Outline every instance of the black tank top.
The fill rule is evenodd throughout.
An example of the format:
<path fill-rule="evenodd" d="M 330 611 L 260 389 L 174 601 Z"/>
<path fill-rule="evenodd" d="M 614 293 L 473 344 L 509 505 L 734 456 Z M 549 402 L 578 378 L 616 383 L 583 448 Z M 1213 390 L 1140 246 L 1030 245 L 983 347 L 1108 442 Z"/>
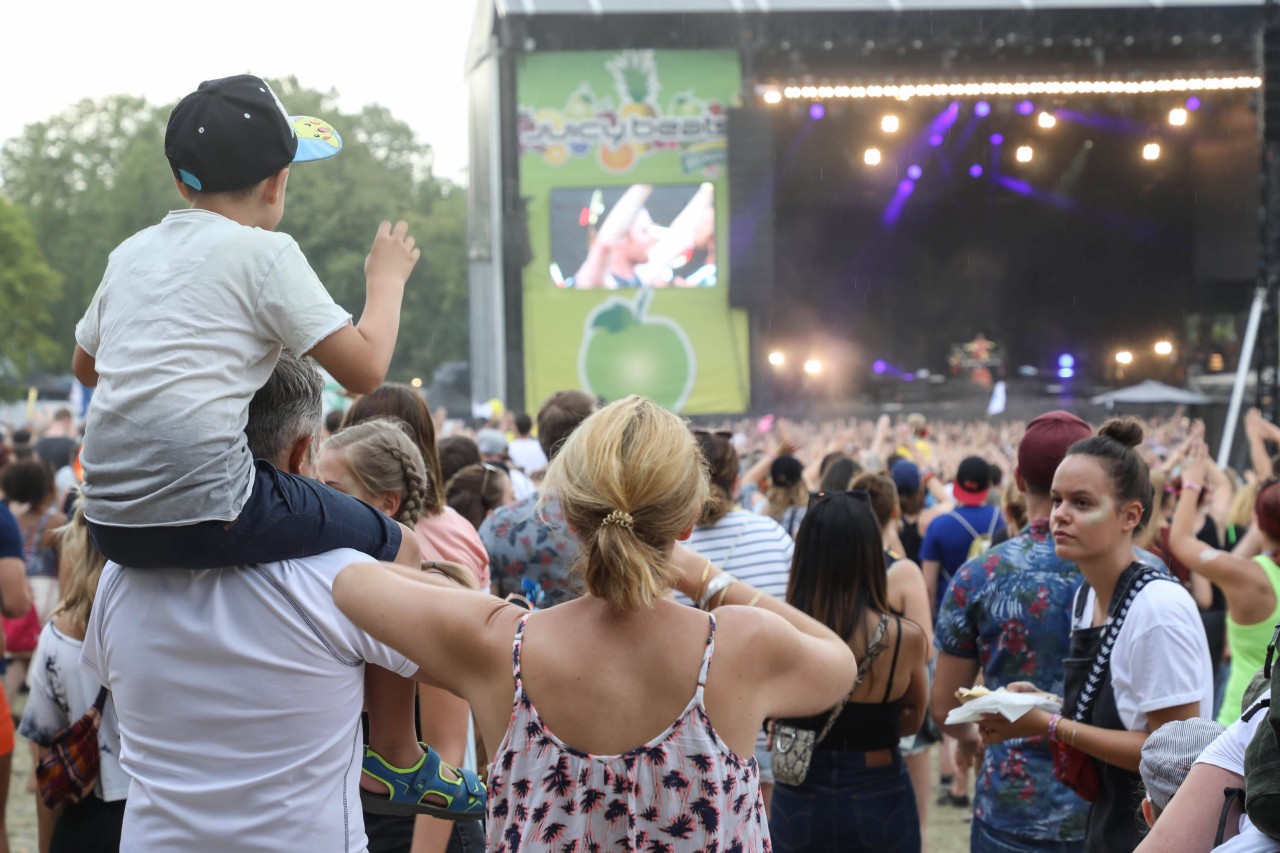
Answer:
<path fill-rule="evenodd" d="M 814 749 L 820 751 L 864 752 L 895 748 L 900 740 L 899 723 L 902 699 L 889 701 L 902 639 L 901 619 L 895 615 L 898 635 L 894 647 L 890 672 L 883 699 L 878 703 L 847 702 L 825 739 L 815 745 Z M 829 711 L 818 715 L 786 721 L 794 726 L 820 732 L 829 718 Z M 878 657 L 878 650 L 870 659 Z"/>
<path fill-rule="evenodd" d="M 917 520 L 910 522 L 904 522 L 900 534 L 900 540 L 905 552 L 905 558 L 919 564 L 919 554 L 923 539 L 920 532 Z"/>

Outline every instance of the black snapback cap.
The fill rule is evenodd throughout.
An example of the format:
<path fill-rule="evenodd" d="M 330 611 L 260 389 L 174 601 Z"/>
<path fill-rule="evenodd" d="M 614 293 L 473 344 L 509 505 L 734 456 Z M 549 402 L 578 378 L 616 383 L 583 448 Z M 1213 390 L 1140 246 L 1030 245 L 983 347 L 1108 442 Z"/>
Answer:
<path fill-rule="evenodd" d="M 204 192 L 227 192 L 251 187 L 294 162 L 317 160 L 336 155 L 342 148 L 341 136 L 327 122 L 308 116 L 290 116 L 268 84 L 257 76 L 240 75 L 202 82 L 196 91 L 183 98 L 171 113 L 165 133 L 165 154 L 177 179 L 193 189 Z"/>

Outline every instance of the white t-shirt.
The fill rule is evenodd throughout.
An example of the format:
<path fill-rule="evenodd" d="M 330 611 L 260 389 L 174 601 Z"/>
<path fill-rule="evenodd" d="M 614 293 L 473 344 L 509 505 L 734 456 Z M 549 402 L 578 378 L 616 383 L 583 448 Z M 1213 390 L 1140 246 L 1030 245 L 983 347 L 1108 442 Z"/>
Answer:
<path fill-rule="evenodd" d="M 1202 752 L 1195 763 L 1211 765 L 1241 776 L 1245 776 L 1245 753 L 1259 726 L 1268 716 L 1264 709 L 1252 715 L 1250 720 L 1239 719 Z M 1214 850 L 1234 853 L 1269 853 L 1280 850 L 1280 842 L 1270 838 L 1255 827 L 1246 815 L 1241 815 L 1239 827 L 1239 834 Z M 1270 698 L 1271 691 L 1267 690 L 1260 699 Z"/>
<path fill-rule="evenodd" d="M 81 664 L 82 642 L 58 632 L 51 620 L 44 626 L 29 668 L 29 695 L 18 731 L 21 735 L 39 746 L 48 747 L 58 733 L 83 717 L 95 703 L 102 684 L 96 673 Z M 113 701 L 109 694 L 104 705 L 98 732 L 100 772 L 95 792 L 100 799 L 111 802 L 125 799 L 131 781 L 119 760 L 121 742 Z"/>
<path fill-rule="evenodd" d="M 171 526 L 237 518 L 254 486 L 252 460 L 244 433 L 250 399 L 271 375 L 283 346 L 301 356 L 350 321 L 350 314 L 335 304 L 290 236 L 241 225 L 212 212 L 195 209 L 171 212 L 160 223 L 129 238 L 111 254 L 104 277 L 76 331 L 76 341 L 95 361 L 100 380 L 88 413 L 83 454 L 85 512 L 90 521 L 112 526 Z"/>
<path fill-rule="evenodd" d="M 548 460 L 538 440 L 530 437 L 523 437 L 510 442 L 508 449 L 508 454 L 512 463 L 527 474 L 531 475 L 546 469 L 548 465 Z"/>
<path fill-rule="evenodd" d="M 1110 659 L 1110 673 L 1119 716 L 1128 731 L 1146 731 L 1148 712 L 1197 702 L 1201 705 L 1198 716 L 1212 720 L 1213 696 L 1213 672 L 1203 625 L 1193 599 L 1180 584 L 1159 580 L 1147 584 L 1137 595 L 1115 642 Z M 1089 628 L 1092 622 L 1095 594 L 1090 587 L 1082 618 L 1074 627 Z"/>
<path fill-rule="evenodd" d="M 350 549 L 299 560 L 259 566 L 200 571 L 123 569 L 111 562 L 103 573 L 84 648 L 84 661 L 113 691 L 122 742 L 121 764 L 133 778 L 126 807 L 121 849 L 196 852 L 297 850 L 312 853 L 363 851 L 367 845 L 357 788 L 364 748 L 360 723 L 366 661 L 408 677 L 417 666 L 356 628 L 332 603 L 332 581 L 343 567 L 372 558 Z"/>

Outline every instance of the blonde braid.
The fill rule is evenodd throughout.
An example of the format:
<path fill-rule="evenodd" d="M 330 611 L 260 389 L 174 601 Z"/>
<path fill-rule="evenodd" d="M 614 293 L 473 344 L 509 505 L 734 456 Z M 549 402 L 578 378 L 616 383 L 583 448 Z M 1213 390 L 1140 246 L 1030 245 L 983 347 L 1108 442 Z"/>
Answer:
<path fill-rule="evenodd" d="M 427 505 L 428 485 L 425 467 L 415 446 L 412 456 L 405 448 L 398 446 L 391 446 L 386 449 L 402 466 L 405 490 L 400 509 L 395 519 L 409 527 L 414 527 Z"/>
<path fill-rule="evenodd" d="M 421 453 L 408 433 L 406 424 L 398 419 L 380 418 L 361 422 L 342 430 L 325 442 L 324 449 L 342 449 L 346 451 L 349 468 L 353 477 L 366 493 L 375 497 L 389 492 L 400 496 L 400 508 L 393 519 L 414 527 L 427 505 L 428 481 Z"/>

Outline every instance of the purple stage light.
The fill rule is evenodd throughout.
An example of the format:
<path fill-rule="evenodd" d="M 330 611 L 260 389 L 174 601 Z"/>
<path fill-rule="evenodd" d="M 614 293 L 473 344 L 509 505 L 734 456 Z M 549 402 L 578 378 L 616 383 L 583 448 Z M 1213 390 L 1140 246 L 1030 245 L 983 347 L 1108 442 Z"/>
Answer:
<path fill-rule="evenodd" d="M 997 133 L 990 136 L 990 143 L 994 146 L 998 146 L 1002 145 L 1004 141 L 1004 137 L 1001 134 Z"/>
<path fill-rule="evenodd" d="M 1031 101 L 1025 100 L 1017 104 L 1016 109 L 1019 114 L 1025 116 L 1030 116 L 1035 110 L 1034 104 Z"/>
<path fill-rule="evenodd" d="M 929 140 L 930 145 L 934 147 L 940 147 L 945 140 L 944 136 L 941 134 L 933 134 Z"/>
<path fill-rule="evenodd" d="M 912 165 L 908 168 L 907 173 L 908 177 L 912 180 L 920 180 L 923 174 L 923 171 L 921 167 L 917 165 Z"/>
<path fill-rule="evenodd" d="M 1193 112 L 1198 110 L 1202 105 L 1201 100 L 1195 96 L 1190 96 L 1185 103 L 1186 109 Z"/>
<path fill-rule="evenodd" d="M 987 117 L 991 111 L 990 104 L 984 101 L 980 101 L 975 106 L 974 112 L 978 117 L 983 118 Z"/>
<path fill-rule="evenodd" d="M 877 375 L 882 375 L 887 372 L 888 367 L 887 363 L 883 360 L 876 360 L 872 366 L 873 373 Z"/>
<path fill-rule="evenodd" d="M 898 192 L 903 195 L 910 194 L 914 189 L 914 182 L 910 179 L 905 179 L 898 185 Z"/>
<path fill-rule="evenodd" d="M 907 372 L 905 372 L 900 375 L 903 382 L 914 382 L 916 378 L 914 374 Z"/>
<path fill-rule="evenodd" d="M 970 167 L 969 172 L 970 176 L 976 179 L 982 177 L 984 171 L 981 165 L 975 164 Z"/>
<path fill-rule="evenodd" d="M 812 120 L 820 120 L 825 116 L 826 112 L 824 105 L 820 103 L 813 103 L 809 109 L 809 114 Z"/>

